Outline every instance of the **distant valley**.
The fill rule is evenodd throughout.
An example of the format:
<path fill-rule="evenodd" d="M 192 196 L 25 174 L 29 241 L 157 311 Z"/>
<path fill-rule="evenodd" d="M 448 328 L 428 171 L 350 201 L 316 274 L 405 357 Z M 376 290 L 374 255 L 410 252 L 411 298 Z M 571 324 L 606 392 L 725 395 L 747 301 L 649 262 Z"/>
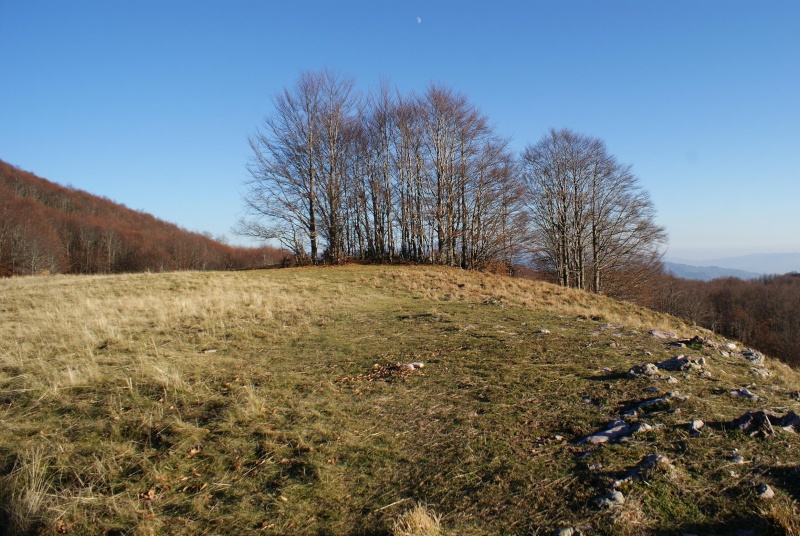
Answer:
<path fill-rule="evenodd" d="M 782 274 L 800 271 L 800 253 L 775 253 L 771 254 L 754 254 L 741 256 L 701 260 L 691 260 L 672 258 L 664 263 L 666 271 L 678 277 L 707 281 L 723 277 L 737 277 L 743 279 L 754 279 L 763 275 Z"/>

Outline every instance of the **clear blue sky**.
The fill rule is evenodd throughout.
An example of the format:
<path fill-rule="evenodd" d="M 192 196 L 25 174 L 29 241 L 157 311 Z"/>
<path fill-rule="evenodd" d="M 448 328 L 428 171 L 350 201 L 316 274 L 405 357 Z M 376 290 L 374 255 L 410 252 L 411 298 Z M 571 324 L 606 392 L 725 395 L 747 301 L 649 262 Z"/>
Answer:
<path fill-rule="evenodd" d="M 300 71 L 326 67 L 354 76 L 365 91 L 386 77 L 404 92 L 423 91 L 430 82 L 445 84 L 467 95 L 492 121 L 500 134 L 512 137 L 516 151 L 539 140 L 550 127 L 565 127 L 604 139 L 613 155 L 632 166 L 658 207 L 658 220 L 670 233 L 669 257 L 696 259 L 748 253 L 800 251 L 800 5 L 799 1 L 671 0 L 503 1 L 349 1 L 139 0 L 0 0 L 0 159 L 54 181 L 101 195 L 193 230 L 229 235 L 242 206 L 240 198 L 249 151 L 247 137 L 271 109 L 271 96 L 294 82 Z"/>

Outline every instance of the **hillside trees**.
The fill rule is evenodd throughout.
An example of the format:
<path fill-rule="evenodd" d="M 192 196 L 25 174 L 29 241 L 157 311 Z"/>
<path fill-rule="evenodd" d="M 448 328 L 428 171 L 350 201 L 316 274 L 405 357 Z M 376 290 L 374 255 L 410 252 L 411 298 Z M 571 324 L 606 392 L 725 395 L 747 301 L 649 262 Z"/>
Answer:
<path fill-rule="evenodd" d="M 299 262 L 337 262 L 345 258 L 385 262 L 397 259 L 475 268 L 497 260 L 508 263 L 521 241 L 511 237 L 524 233 L 521 190 L 514 180 L 515 164 L 506 141 L 495 134 L 487 119 L 463 96 L 447 88 L 432 86 L 422 95 L 394 95 L 385 82 L 376 94 L 363 97 L 354 94 L 352 80 L 325 71 L 302 74 L 292 91 L 286 90 L 274 99 L 275 108 L 249 142 L 253 151 L 245 203 L 248 217 L 240 222 L 237 232 L 265 239 L 276 239 L 293 251 Z"/>
<path fill-rule="evenodd" d="M 190 269 L 194 270 L 247 268 L 279 263 L 285 253 L 272 248 L 236 248 L 220 243 L 200 234 L 190 232 L 151 216 L 81 191 L 57 185 L 0 161 L 0 276 L 25 275 L 40 273 L 66 273 L 83 274 Z"/>
<path fill-rule="evenodd" d="M 625 287 L 636 287 L 639 280 L 651 272 L 650 267 L 659 267 L 660 249 L 666 239 L 665 229 L 655 224 L 655 207 L 628 167 L 622 165 L 608 152 L 603 141 L 564 129 L 552 130 L 536 144 L 527 146 L 522 156 L 523 176 L 538 262 L 548 271 L 554 274 L 558 284 L 597 292 L 618 291 Z"/>

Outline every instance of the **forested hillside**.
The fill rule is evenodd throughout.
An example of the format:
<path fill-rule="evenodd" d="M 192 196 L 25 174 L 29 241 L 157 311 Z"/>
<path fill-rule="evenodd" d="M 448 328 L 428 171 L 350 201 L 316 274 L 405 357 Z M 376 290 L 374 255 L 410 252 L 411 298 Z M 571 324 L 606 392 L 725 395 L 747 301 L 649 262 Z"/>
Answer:
<path fill-rule="evenodd" d="M 707 282 L 663 276 L 662 280 L 655 283 L 652 302 L 640 301 L 654 309 L 681 317 L 726 336 L 740 340 L 794 366 L 800 365 L 800 273 L 792 273 L 779 276 L 769 276 L 747 281 L 736 278 L 722 278 Z"/>
<path fill-rule="evenodd" d="M 122 205 L 79 190 L 58 185 L 0 161 L 0 276 L 43 273 L 112 273 L 148 271 L 238 269 L 263 266 L 281 262 L 282 252 L 274 248 L 242 248 L 229 246 L 202 234 L 191 232 L 142 212 L 132 210 Z"/>

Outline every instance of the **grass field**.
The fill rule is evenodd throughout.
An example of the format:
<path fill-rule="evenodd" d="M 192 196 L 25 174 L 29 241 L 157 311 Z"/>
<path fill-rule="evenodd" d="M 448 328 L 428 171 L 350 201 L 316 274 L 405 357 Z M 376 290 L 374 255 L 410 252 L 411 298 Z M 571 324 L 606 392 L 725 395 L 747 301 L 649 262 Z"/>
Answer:
<path fill-rule="evenodd" d="M 724 356 L 710 346 L 674 350 L 647 334 L 650 329 L 670 330 L 687 339 L 700 332 L 674 319 L 618 302 L 541 283 L 442 268 L 352 266 L 229 273 L 185 273 L 5 279 L 0 281 L 0 521 L 6 534 L 292 534 L 415 535 L 551 534 L 561 527 L 596 534 L 800 534 L 800 438 L 781 429 L 766 440 L 730 430 L 730 421 L 750 409 L 800 412 L 798 373 L 768 359 L 764 378 L 741 355 Z M 578 443 L 630 407 L 670 392 L 669 400 L 626 420 L 654 427 L 626 440 L 596 446 Z M 677 383 L 625 376 L 631 366 L 668 359 L 680 352 L 706 357 L 708 373 L 671 372 Z M 616 482 L 626 501 L 610 508 L 594 503 Z M 636 466 L 649 454 L 661 454 L 671 461 L 634 475 Z M 729 390 L 747 387 L 762 399 L 732 398 Z M 770 484 L 776 497 L 759 499 L 757 485 Z M 707 422 L 698 435 L 687 430 L 693 418 Z M 395 365 L 413 362 L 426 365 L 413 371 Z"/>

